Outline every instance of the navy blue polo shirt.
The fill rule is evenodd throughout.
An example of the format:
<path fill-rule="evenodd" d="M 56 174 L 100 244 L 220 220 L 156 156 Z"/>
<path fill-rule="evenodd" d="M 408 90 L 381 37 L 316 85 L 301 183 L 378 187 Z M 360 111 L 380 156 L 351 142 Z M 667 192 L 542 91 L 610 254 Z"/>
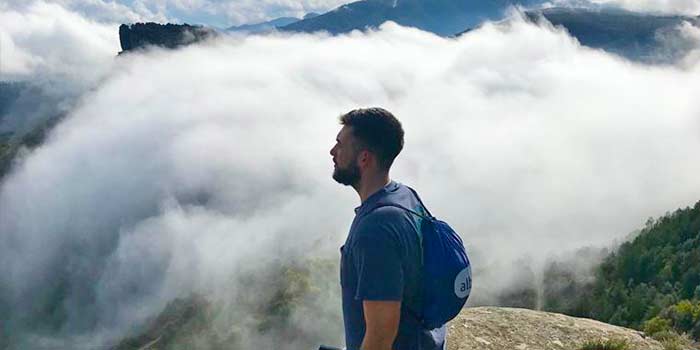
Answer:
<path fill-rule="evenodd" d="M 398 333 L 393 346 L 393 350 L 445 350 L 446 327 L 430 330 L 424 329 L 417 317 L 421 308 L 421 283 L 422 257 L 420 229 L 421 218 L 402 209 L 394 207 L 384 207 L 372 210 L 379 203 L 397 203 L 421 213 L 425 213 L 419 202 L 408 188 L 392 180 L 388 185 L 374 193 L 355 209 L 356 214 L 345 243 L 341 248 L 341 265 L 340 274 L 346 342 L 347 350 L 359 350 L 366 332 L 362 301 L 401 301 L 401 312 Z"/>

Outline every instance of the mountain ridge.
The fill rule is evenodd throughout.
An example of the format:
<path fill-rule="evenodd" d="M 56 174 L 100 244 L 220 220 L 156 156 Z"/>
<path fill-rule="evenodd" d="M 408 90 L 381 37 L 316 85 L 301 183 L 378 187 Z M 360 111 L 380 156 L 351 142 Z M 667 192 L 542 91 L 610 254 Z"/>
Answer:
<path fill-rule="evenodd" d="M 234 26 L 224 29 L 228 32 L 236 32 L 255 33 L 264 32 L 276 29 L 278 27 L 285 26 L 293 23 L 302 20 L 301 18 L 291 17 L 280 17 L 272 20 L 261 22 L 241 25 L 237 26 Z"/>
<path fill-rule="evenodd" d="M 684 43 L 684 37 L 679 28 L 685 23 L 700 29 L 700 17 L 691 17 L 676 15 L 663 15 L 635 12 L 612 8 L 604 8 L 600 9 L 588 8 L 555 7 L 551 8 L 524 12 L 523 17 L 534 24 L 544 22 L 555 27 L 563 28 L 584 46 L 603 50 L 637 62 L 652 64 L 665 64 L 677 62 L 694 48 L 694 44 L 690 42 Z M 479 26 L 462 31 L 454 36 L 459 37 L 479 28 Z M 508 19 L 502 23 L 508 24 Z"/>
<path fill-rule="evenodd" d="M 414 27 L 447 37 L 459 37 L 478 28 L 485 22 L 501 18 L 503 11 L 515 2 L 508 0 L 494 0 L 478 5 L 457 3 L 452 0 L 435 0 L 428 5 L 424 0 L 406 0 L 395 3 L 384 0 L 363 0 L 344 5 L 324 14 L 309 14 L 303 19 L 291 18 L 279 18 L 271 21 L 229 28 L 223 32 L 200 26 L 149 23 L 123 24 L 119 29 L 122 52 L 153 46 L 176 48 L 226 33 L 239 32 L 250 34 L 276 31 L 287 32 L 312 32 L 323 31 L 334 35 L 356 30 L 376 28 L 386 21 L 393 21 L 404 26 Z M 553 7 L 522 12 L 523 19 L 536 24 L 543 23 L 564 29 L 584 46 L 603 50 L 636 62 L 651 64 L 671 64 L 679 61 L 697 46 L 693 39 L 685 36 L 682 26 L 687 25 L 700 29 L 700 16 L 694 17 L 641 13 L 611 8 Z M 499 25 L 507 24 L 513 17 L 495 23 Z M 527 4 L 534 0 L 523 0 L 516 3 Z"/>
<path fill-rule="evenodd" d="M 448 36 L 487 20 L 500 19 L 508 7 L 516 5 L 525 6 L 540 2 L 533 0 L 497 0 L 458 2 L 451 0 L 399 0 L 395 1 L 379 0 L 362 0 L 343 5 L 333 10 L 313 18 L 300 21 L 278 28 L 283 31 L 302 32 L 326 31 L 332 34 L 339 34 L 360 29 L 375 28 L 387 21 L 393 21 L 404 26 L 414 27 L 444 36 Z"/>
<path fill-rule="evenodd" d="M 318 16 L 321 14 L 310 12 L 312 13 L 308 13 L 301 18 L 293 17 L 282 17 L 276 18 L 271 20 L 234 26 L 229 27 L 224 30 L 227 32 L 261 33 L 272 31 L 284 26 L 289 25 L 296 22 L 313 18 Z"/>

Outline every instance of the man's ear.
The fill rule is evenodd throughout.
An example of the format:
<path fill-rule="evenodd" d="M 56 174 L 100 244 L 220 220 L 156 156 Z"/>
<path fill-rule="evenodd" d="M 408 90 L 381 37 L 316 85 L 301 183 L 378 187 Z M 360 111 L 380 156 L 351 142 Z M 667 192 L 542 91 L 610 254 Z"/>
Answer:
<path fill-rule="evenodd" d="M 366 150 L 363 150 L 359 152 L 358 159 L 359 165 L 357 165 L 363 167 L 361 166 L 367 167 L 369 164 L 371 157 L 370 153 Z"/>

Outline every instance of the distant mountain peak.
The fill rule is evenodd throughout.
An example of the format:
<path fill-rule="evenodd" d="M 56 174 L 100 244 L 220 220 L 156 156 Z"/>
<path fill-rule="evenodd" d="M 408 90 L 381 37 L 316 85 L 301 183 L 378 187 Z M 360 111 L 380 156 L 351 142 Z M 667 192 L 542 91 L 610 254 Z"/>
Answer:
<path fill-rule="evenodd" d="M 387 21 L 392 21 L 404 26 L 414 27 L 444 36 L 449 36 L 487 20 L 500 19 L 504 16 L 506 9 L 513 5 L 532 5 L 541 0 L 499 0 L 477 1 L 431 0 L 364 0 L 343 5 L 331 11 L 313 18 L 305 19 L 280 28 L 280 30 L 303 32 L 325 31 L 333 34 L 337 34 L 377 27 Z"/>
<path fill-rule="evenodd" d="M 281 17 L 267 21 L 230 27 L 225 30 L 230 32 L 234 32 L 257 33 L 266 32 L 274 30 L 279 27 L 285 26 L 302 20 L 300 18 L 292 17 Z"/>

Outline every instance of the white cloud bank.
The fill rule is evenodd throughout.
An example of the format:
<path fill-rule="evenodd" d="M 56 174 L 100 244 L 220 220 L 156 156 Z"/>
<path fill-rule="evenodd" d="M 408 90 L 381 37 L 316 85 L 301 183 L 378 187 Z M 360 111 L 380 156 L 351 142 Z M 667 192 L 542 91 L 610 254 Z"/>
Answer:
<path fill-rule="evenodd" d="M 120 57 L 108 78 L 52 133 L 48 141 L 24 160 L 0 187 L 0 304 L 14 315 L 31 315 L 40 301 L 62 296 L 59 337 L 78 334 L 89 337 L 92 331 L 113 335 L 157 312 L 167 300 L 194 290 L 231 294 L 230 277 L 264 262 L 301 255 L 337 257 L 337 250 L 347 231 L 358 197 L 331 180 L 332 164 L 328 153 L 338 129 L 336 116 L 357 106 L 384 106 L 403 120 L 407 145 L 395 164 L 393 178 L 416 187 L 431 210 L 458 228 L 470 250 L 477 273 L 472 303 L 494 302 L 491 297 L 511 283 L 507 271 L 524 256 L 541 262 L 550 254 L 591 244 L 605 244 L 641 226 L 647 218 L 700 200 L 699 118 L 700 65 L 690 60 L 682 68 L 639 66 L 599 51 L 582 48 L 565 33 L 518 22 L 501 28 L 489 24 L 454 41 L 387 23 L 377 32 L 332 37 L 310 36 L 230 38 L 177 50 Z"/>
<path fill-rule="evenodd" d="M 19 6 L 12 4 L 0 4 L 0 46 L 0 80 L 26 79 L 50 76 L 56 76 L 71 80 L 93 80 L 108 68 L 119 49 L 118 26 L 96 22 L 86 18 L 57 4 L 39 1 Z"/>

